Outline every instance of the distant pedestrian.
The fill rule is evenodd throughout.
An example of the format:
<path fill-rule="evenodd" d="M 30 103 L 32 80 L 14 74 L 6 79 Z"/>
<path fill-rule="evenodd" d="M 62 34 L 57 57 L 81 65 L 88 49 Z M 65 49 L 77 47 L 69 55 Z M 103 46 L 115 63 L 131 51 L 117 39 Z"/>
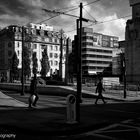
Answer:
<path fill-rule="evenodd" d="M 96 93 L 98 93 L 98 95 L 96 99 L 95 104 L 97 104 L 98 100 L 101 99 L 103 99 L 101 100 L 105 103 L 104 104 L 106 103 L 102 94 L 102 91 L 106 91 L 105 90 L 103 87 L 102 80 L 100 79 L 98 84 L 97 85 L 96 89 Z"/>
<path fill-rule="evenodd" d="M 38 96 L 37 89 L 37 79 L 35 75 L 31 81 L 30 88 L 30 94 L 31 94 L 29 98 L 29 107 L 31 107 L 33 106 L 31 105 L 36 106 L 36 104 L 39 98 Z"/>

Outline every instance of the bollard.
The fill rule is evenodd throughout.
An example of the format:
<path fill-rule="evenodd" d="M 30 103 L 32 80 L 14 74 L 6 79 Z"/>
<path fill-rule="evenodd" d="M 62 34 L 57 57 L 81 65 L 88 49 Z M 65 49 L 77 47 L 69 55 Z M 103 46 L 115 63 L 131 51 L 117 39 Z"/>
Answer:
<path fill-rule="evenodd" d="M 71 94 L 67 96 L 67 123 L 72 124 L 77 123 L 76 118 L 76 97 L 73 95 Z"/>

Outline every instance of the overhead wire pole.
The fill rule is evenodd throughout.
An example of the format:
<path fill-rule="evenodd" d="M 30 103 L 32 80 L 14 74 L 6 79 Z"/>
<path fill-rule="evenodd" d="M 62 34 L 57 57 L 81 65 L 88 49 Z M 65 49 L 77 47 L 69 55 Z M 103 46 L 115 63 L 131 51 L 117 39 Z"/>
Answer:
<path fill-rule="evenodd" d="M 78 34 L 78 45 L 77 58 L 78 56 L 77 61 L 78 59 L 77 66 L 78 66 L 77 69 L 77 100 L 80 104 L 82 101 L 81 96 L 82 82 L 82 69 L 81 62 L 82 58 L 81 60 L 81 54 L 82 40 L 82 10 L 83 6 L 81 2 L 80 5 L 80 12 L 79 23 L 77 20 L 78 24 L 77 22 L 78 26 L 79 30 L 78 28 L 79 31 L 77 32 Z M 79 25 L 80 23 L 80 27 L 79 29 Z"/>
<path fill-rule="evenodd" d="M 82 101 L 81 96 L 82 96 L 81 92 L 82 88 L 82 58 L 81 54 L 82 44 L 82 21 L 88 22 L 89 21 L 94 23 L 98 22 L 96 20 L 92 21 L 94 20 L 91 20 L 83 18 L 82 11 L 83 5 L 84 4 L 80 3 L 80 17 L 74 15 L 63 13 L 65 12 L 58 12 L 54 10 L 53 11 L 45 9 L 41 9 L 45 11 L 45 12 L 49 12 L 57 14 L 62 14 L 77 18 L 78 18 L 77 21 L 77 36 L 78 40 L 77 47 L 76 53 L 77 51 L 77 61 L 76 59 L 77 63 L 77 90 L 76 101 L 77 99 L 76 106 L 76 121 L 79 122 L 80 122 L 80 104 Z M 79 26 L 79 22 L 80 24 L 80 29 Z"/>
<path fill-rule="evenodd" d="M 79 19 L 76 20 L 77 29 L 77 33 L 76 44 L 76 49 L 75 47 L 76 53 L 75 51 L 76 55 L 76 58 L 75 56 L 76 60 L 77 67 L 76 71 L 77 75 L 77 87 L 76 102 L 76 121 L 79 122 L 80 122 L 80 98 L 79 94 L 80 96 L 79 91 L 79 84 L 78 80 L 80 75 L 78 74 L 79 70 L 79 41 L 80 43 L 79 38 L 79 29 L 80 31 L 79 24 Z"/>

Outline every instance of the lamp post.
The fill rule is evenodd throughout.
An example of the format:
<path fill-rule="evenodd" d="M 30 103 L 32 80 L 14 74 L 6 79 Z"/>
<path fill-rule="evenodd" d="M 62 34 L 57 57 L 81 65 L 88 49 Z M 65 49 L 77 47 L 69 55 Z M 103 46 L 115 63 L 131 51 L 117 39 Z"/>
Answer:
<path fill-rule="evenodd" d="M 24 95 L 24 50 L 23 52 L 24 46 L 24 27 L 22 25 L 22 67 L 21 78 L 22 88 L 21 95 Z"/>
<path fill-rule="evenodd" d="M 62 80 L 62 75 L 63 71 L 62 73 L 63 69 L 62 71 L 62 65 L 63 51 L 63 36 L 64 32 L 61 28 L 60 33 L 60 56 L 59 69 L 59 75 L 61 82 Z"/>

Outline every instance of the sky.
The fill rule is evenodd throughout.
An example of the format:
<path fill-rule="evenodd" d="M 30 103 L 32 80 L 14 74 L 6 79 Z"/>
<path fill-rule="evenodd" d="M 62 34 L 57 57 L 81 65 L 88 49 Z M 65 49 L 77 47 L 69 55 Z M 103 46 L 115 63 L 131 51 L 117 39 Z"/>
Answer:
<path fill-rule="evenodd" d="M 97 23 L 93 22 L 83 22 L 83 26 L 93 28 L 94 33 L 95 32 L 100 33 L 108 35 L 115 36 L 119 37 L 119 40 L 124 40 L 125 38 L 125 31 L 126 21 L 131 18 L 132 13 L 132 9 L 129 4 L 129 0 L 0 0 L 0 27 L 3 28 L 10 25 L 25 25 L 31 22 L 34 23 L 42 23 L 53 26 L 55 28 L 54 29 L 58 30 L 63 29 L 67 36 L 73 39 L 73 38 L 76 33 L 76 18 L 74 17 L 68 16 L 61 14 L 62 15 L 57 15 L 53 13 L 49 13 L 42 10 L 43 8 L 45 9 L 54 10 L 58 11 L 63 12 L 69 11 L 68 14 L 75 15 L 79 17 L 79 10 L 80 12 L 79 6 L 81 2 L 84 6 L 83 7 L 83 17 L 90 20 L 97 21 Z M 126 18 L 121 18 L 124 17 Z M 113 20 L 116 19 L 118 20 Z"/>

